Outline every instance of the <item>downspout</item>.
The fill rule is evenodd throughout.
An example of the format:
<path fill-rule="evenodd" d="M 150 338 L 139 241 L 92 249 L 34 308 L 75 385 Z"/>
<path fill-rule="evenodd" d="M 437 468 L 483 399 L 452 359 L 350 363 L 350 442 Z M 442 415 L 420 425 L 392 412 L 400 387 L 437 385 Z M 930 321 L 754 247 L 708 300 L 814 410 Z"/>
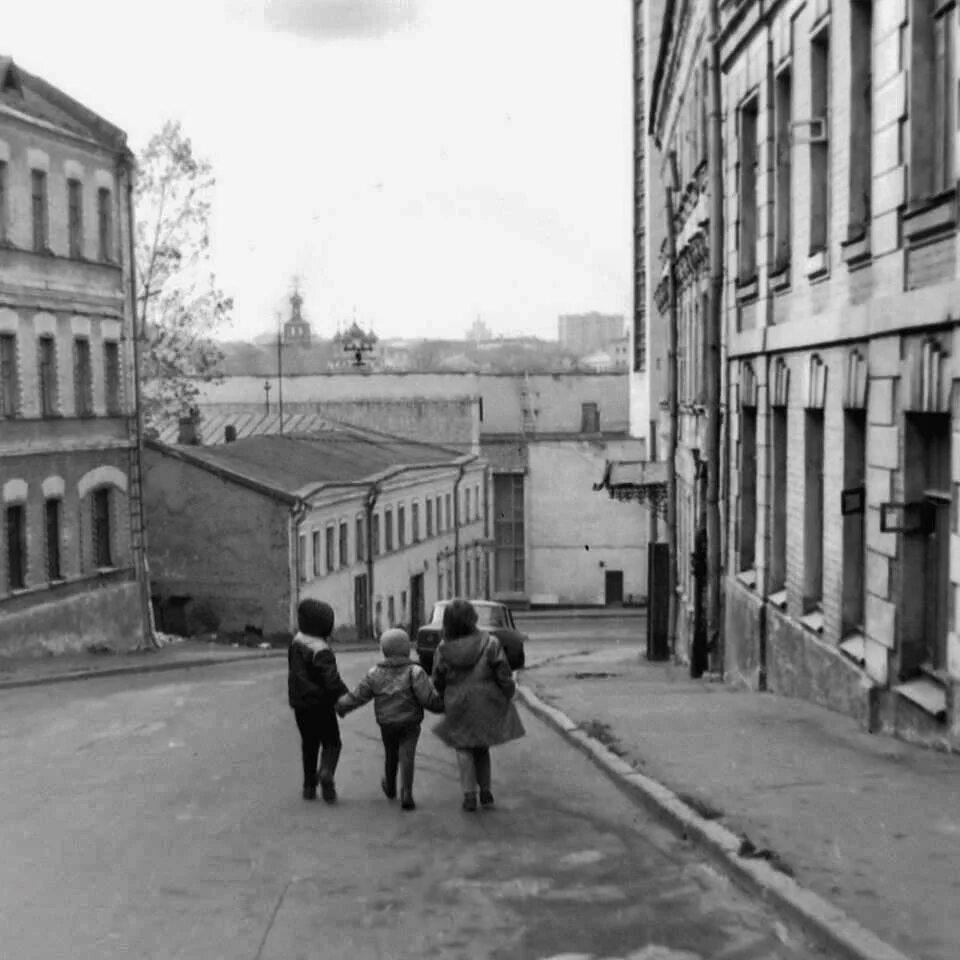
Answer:
<path fill-rule="evenodd" d="M 665 186 L 666 220 L 668 247 L 668 317 L 667 387 L 668 409 L 667 486 L 667 505 L 666 530 L 668 549 L 668 647 L 671 658 L 676 659 L 677 654 L 678 584 L 677 497 L 676 466 L 678 422 L 678 373 L 677 369 L 678 335 L 676 275 L 676 226 L 674 218 L 674 191 L 679 187 L 674 152 L 670 151 L 667 156 L 668 177 L 669 181 Z"/>
<path fill-rule="evenodd" d="M 454 526 L 454 596 L 460 596 L 461 580 L 460 534 L 460 486 L 463 480 L 467 466 L 478 459 L 478 455 L 474 454 L 461 461 L 458 468 L 458 475 L 453 488 Z"/>
<path fill-rule="evenodd" d="M 289 521 L 290 542 L 293 555 L 289 568 L 292 572 L 290 587 L 290 606 L 289 623 L 291 632 L 296 632 L 297 616 L 297 611 L 300 601 L 300 585 L 302 581 L 299 542 L 301 522 L 308 512 L 310 508 L 308 503 L 299 498 L 290 508 Z"/>
<path fill-rule="evenodd" d="M 484 599 L 490 600 L 490 584 L 492 573 L 492 551 L 490 545 L 491 538 L 490 519 L 490 490 L 489 486 L 492 476 L 491 468 L 487 465 L 484 469 L 484 481 L 483 485 L 484 505 L 485 572 L 484 583 Z"/>
<path fill-rule="evenodd" d="M 370 639 L 376 639 L 374 631 L 374 571 L 373 528 L 373 516 L 375 507 L 381 491 L 380 481 L 370 484 L 365 501 L 366 564 L 367 570 L 367 623 L 363 626 Z"/>
<path fill-rule="evenodd" d="M 147 554 L 147 533 L 143 492 L 143 432 L 140 359 L 140 338 L 145 328 L 145 311 L 142 323 L 138 322 L 134 216 L 133 181 L 133 156 L 126 148 L 120 155 L 118 167 L 121 176 L 125 182 L 126 204 L 126 217 L 129 265 L 128 269 L 132 343 L 135 441 L 135 453 L 137 468 L 136 490 L 131 492 L 137 497 L 137 510 L 141 535 L 139 554 L 134 557 L 139 585 L 139 596 L 144 634 L 143 641 L 146 647 L 158 646 L 155 628 L 149 582 L 149 562 Z"/>
<path fill-rule="evenodd" d="M 722 628 L 720 621 L 721 603 L 722 553 L 720 541 L 719 488 L 719 472 L 721 468 L 721 420 L 720 399 L 724 236 L 723 231 L 722 108 L 721 104 L 719 0 L 708 0 L 709 112 L 708 140 L 710 305 L 706 326 L 707 433 L 706 437 L 707 485 L 706 507 L 707 519 L 707 647 L 721 672 L 724 659 Z"/>

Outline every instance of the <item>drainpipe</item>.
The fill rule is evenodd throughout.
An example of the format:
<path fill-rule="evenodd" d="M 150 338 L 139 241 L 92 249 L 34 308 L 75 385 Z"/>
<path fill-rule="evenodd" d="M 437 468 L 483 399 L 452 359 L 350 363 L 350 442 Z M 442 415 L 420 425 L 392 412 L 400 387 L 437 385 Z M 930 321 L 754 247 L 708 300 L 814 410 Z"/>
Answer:
<path fill-rule="evenodd" d="M 134 157 L 125 148 L 119 157 L 118 172 L 124 182 L 126 198 L 126 215 L 129 264 L 128 270 L 132 344 L 135 437 L 137 473 L 136 489 L 128 493 L 137 497 L 137 513 L 141 536 L 139 554 L 133 557 L 137 572 L 143 631 L 143 641 L 146 647 L 155 647 L 157 643 L 149 583 L 149 562 L 147 554 L 147 533 L 143 495 L 143 429 L 140 368 L 140 338 L 143 332 L 142 325 L 138 322 L 133 192 L 134 172 Z"/>
<path fill-rule="evenodd" d="M 491 534 L 490 525 L 490 491 L 489 487 L 492 477 L 492 471 L 488 464 L 484 469 L 483 493 L 484 497 L 484 514 L 485 566 L 484 589 L 484 599 L 490 600 L 490 583 L 492 572 L 492 551 L 490 545 Z"/>
<path fill-rule="evenodd" d="M 720 621 L 721 603 L 722 555 L 720 540 L 719 473 L 721 467 L 721 373 L 723 270 L 724 239 L 723 234 L 723 162 L 720 56 L 719 0 L 708 0 L 707 40 L 709 55 L 708 96 L 709 100 L 708 159 L 709 191 L 709 244 L 710 284 L 709 313 L 705 326 L 707 353 L 706 361 L 707 407 L 706 455 L 707 469 L 706 514 L 707 528 L 707 644 L 716 662 L 722 666 L 724 659 L 722 628 Z"/>
<path fill-rule="evenodd" d="M 371 639 L 376 639 L 374 631 L 374 571 L 373 528 L 373 514 L 381 489 L 379 482 L 375 482 L 369 486 L 367 495 L 365 499 L 366 549 L 367 584 L 367 623 L 363 626 Z"/>
<path fill-rule="evenodd" d="M 453 488 L 454 526 L 454 590 L 455 596 L 460 596 L 461 580 L 460 533 L 460 486 L 464 477 L 467 466 L 478 459 L 478 455 L 473 454 L 459 462 L 458 475 Z"/>
<path fill-rule="evenodd" d="M 667 475 L 667 505 L 666 528 L 668 552 L 668 647 L 671 657 L 675 659 L 677 654 L 678 584 L 677 498 L 676 466 L 678 422 L 678 373 L 677 369 L 678 335 L 676 267 L 677 252 L 676 243 L 676 227 L 674 217 L 674 194 L 679 188 L 675 154 L 671 149 L 667 155 L 668 182 L 665 186 L 666 220 L 668 247 L 668 351 L 667 380 L 668 416 Z"/>
<path fill-rule="evenodd" d="M 293 555 L 289 568 L 292 572 L 290 587 L 290 612 L 289 623 L 292 632 L 296 632 L 297 612 L 300 601 L 300 585 L 302 581 L 299 542 L 301 522 L 310 510 L 309 503 L 299 498 L 290 508 L 288 525 L 290 536 L 290 542 Z"/>

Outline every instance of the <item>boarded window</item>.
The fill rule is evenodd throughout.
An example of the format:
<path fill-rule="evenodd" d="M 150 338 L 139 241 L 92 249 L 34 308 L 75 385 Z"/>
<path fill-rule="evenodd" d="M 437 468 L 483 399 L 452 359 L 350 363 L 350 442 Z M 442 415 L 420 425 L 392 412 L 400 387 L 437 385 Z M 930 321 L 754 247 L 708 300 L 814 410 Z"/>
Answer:
<path fill-rule="evenodd" d="M 25 589 L 26 585 L 27 564 L 26 523 L 25 505 L 21 504 L 7 505 L 6 514 L 7 576 L 9 590 Z"/>
<path fill-rule="evenodd" d="M 111 509 L 112 497 L 110 488 L 102 488 L 95 491 L 92 496 L 93 541 L 94 561 L 95 566 L 99 568 L 109 567 L 113 565 L 113 561 L 111 521 Z"/>
<path fill-rule="evenodd" d="M 16 347 L 17 343 L 15 334 L 0 334 L 0 418 L 11 418 L 16 416 L 18 412 L 19 389 Z"/>
<path fill-rule="evenodd" d="M 84 241 L 83 232 L 83 201 L 82 182 L 76 179 L 68 179 L 67 183 L 68 191 L 68 223 L 69 255 L 73 258 L 82 258 Z"/>
<path fill-rule="evenodd" d="M 47 176 L 45 172 L 40 170 L 31 170 L 31 177 L 32 244 L 34 252 L 45 252 L 48 248 L 48 215 Z"/>

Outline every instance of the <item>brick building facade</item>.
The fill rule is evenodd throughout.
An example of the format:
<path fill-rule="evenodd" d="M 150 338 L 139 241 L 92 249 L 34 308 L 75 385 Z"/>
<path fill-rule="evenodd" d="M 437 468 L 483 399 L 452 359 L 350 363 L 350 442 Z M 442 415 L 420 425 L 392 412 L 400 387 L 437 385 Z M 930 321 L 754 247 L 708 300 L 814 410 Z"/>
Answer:
<path fill-rule="evenodd" d="M 36 654 L 81 648 L 94 643 L 129 649 L 149 640 L 138 487 L 139 457 L 134 401 L 133 309 L 129 249 L 132 221 L 129 190 L 133 161 L 123 133 L 53 87 L 0 57 L 0 505 L 3 511 L 0 544 L 0 654 Z"/>
<path fill-rule="evenodd" d="M 726 668 L 732 678 L 752 686 L 811 699 L 858 716 L 871 729 L 890 729 L 925 742 L 960 745 L 960 592 L 960 532 L 957 503 L 960 476 L 960 365 L 955 352 L 960 265 L 957 255 L 957 5 L 916 0 L 811 0 L 768 5 L 755 2 L 721 5 L 724 130 L 726 320 L 730 471 L 725 624 Z"/>

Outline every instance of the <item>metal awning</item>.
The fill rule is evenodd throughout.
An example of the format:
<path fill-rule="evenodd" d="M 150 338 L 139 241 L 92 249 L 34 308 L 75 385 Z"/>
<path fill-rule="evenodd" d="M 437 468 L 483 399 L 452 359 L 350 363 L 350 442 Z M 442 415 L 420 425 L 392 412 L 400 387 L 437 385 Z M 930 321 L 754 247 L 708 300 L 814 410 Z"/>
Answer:
<path fill-rule="evenodd" d="M 606 490 L 611 498 L 623 502 L 636 502 L 649 505 L 659 514 L 666 514 L 666 495 L 667 465 L 666 461 L 638 461 L 606 461 L 602 480 L 592 486 L 596 492 Z"/>

